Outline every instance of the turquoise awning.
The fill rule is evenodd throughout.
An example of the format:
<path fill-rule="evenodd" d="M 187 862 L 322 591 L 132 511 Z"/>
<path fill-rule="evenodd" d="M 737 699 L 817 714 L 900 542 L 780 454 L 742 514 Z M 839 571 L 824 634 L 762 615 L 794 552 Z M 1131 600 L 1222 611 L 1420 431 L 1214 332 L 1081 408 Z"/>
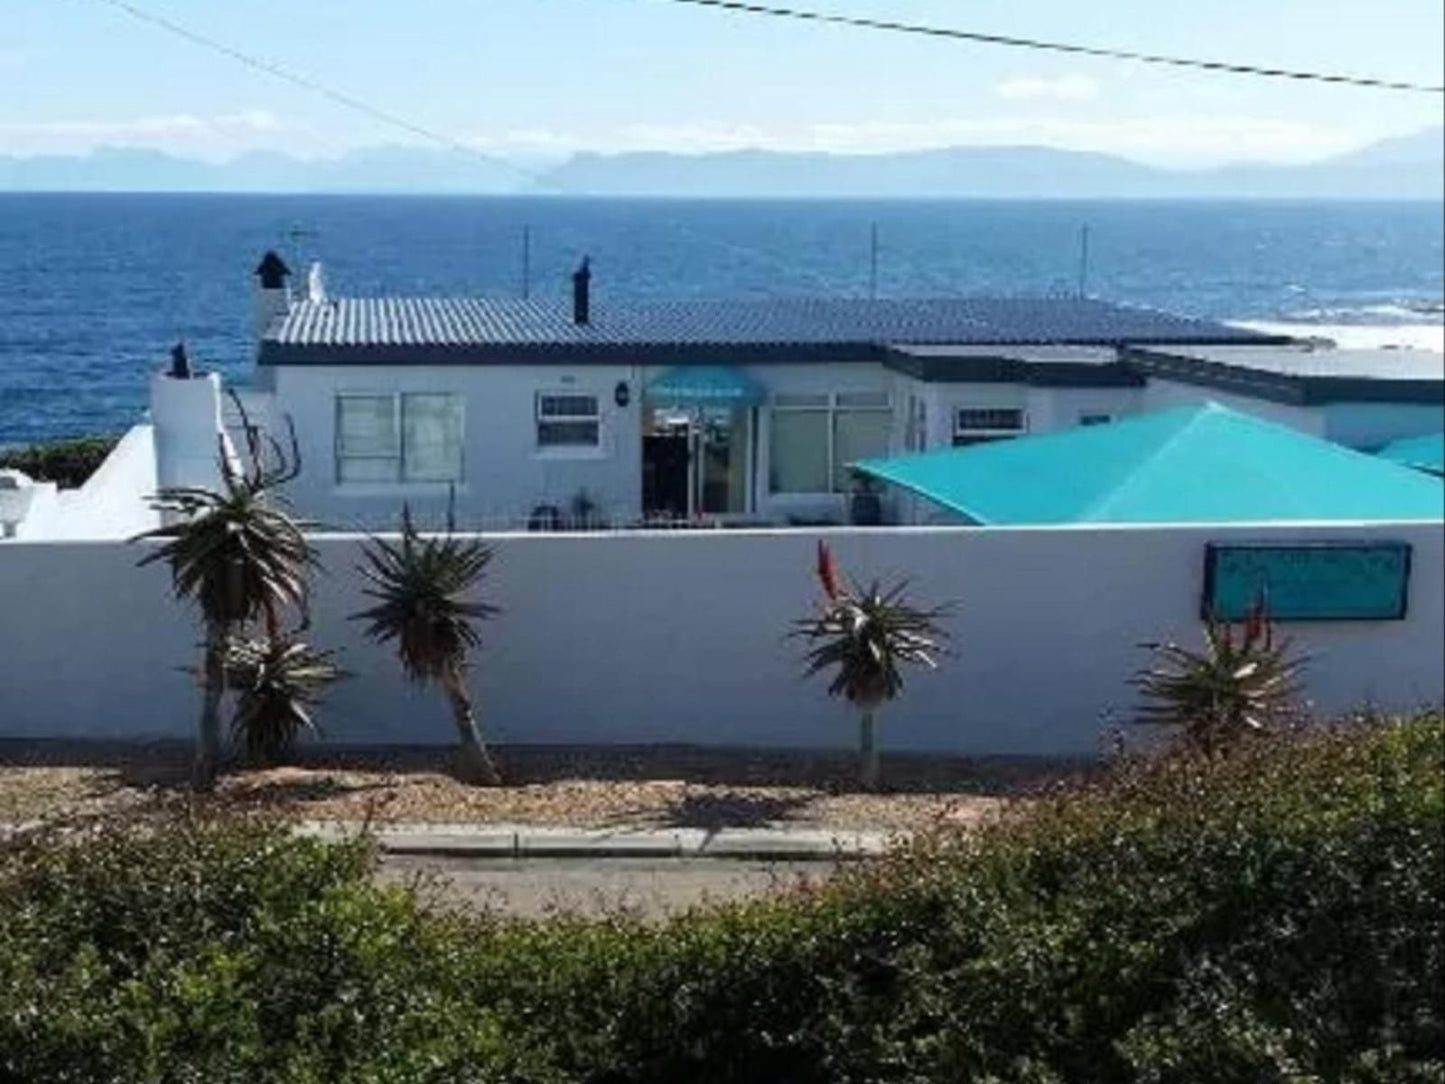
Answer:
<path fill-rule="evenodd" d="M 1431 435 L 1401 439 L 1387 445 L 1377 453 L 1383 458 L 1417 469 L 1445 475 L 1445 432 Z"/>
<path fill-rule="evenodd" d="M 961 448 L 855 463 L 854 468 L 879 480 L 900 486 L 980 524 L 1141 523 L 1439 520 L 1445 517 L 1445 486 L 1439 478 L 1211 403 L 1204 405 L 1130 417 L 1110 424 L 1064 430 Z"/>
<path fill-rule="evenodd" d="M 645 398 L 650 404 L 661 406 L 691 408 L 702 406 L 751 406 L 764 402 L 767 396 L 766 389 L 757 381 L 733 366 L 678 366 L 656 378 L 646 387 Z"/>

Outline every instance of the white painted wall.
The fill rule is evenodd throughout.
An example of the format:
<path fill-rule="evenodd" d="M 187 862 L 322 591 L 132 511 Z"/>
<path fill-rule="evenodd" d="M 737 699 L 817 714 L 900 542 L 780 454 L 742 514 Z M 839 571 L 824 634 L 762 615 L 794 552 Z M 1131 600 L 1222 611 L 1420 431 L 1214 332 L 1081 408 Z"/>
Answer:
<path fill-rule="evenodd" d="M 55 490 L 53 486 L 35 503 L 17 531 L 17 538 L 34 540 L 126 539 L 159 525 L 160 517 L 149 502 L 158 489 L 153 427 L 139 424 L 128 431 L 87 482 L 75 490 Z"/>
<path fill-rule="evenodd" d="M 1331 403 L 1324 407 L 1326 438 L 1353 447 L 1374 450 L 1395 439 L 1438 433 L 1445 429 L 1445 405 L 1393 403 Z"/>
<path fill-rule="evenodd" d="M 799 644 L 783 638 L 789 622 L 815 605 L 814 546 L 820 534 L 832 541 L 845 571 L 859 578 L 909 576 L 920 601 L 954 600 L 952 655 L 938 672 L 911 675 L 903 699 L 882 715 L 882 737 L 889 747 L 974 753 L 1091 753 L 1097 749 L 1103 720 L 1128 717 L 1133 695 L 1125 680 L 1146 658 L 1137 643 L 1166 636 L 1196 643 L 1205 542 L 1401 539 L 1414 545 L 1408 619 L 1402 621 L 1290 624 L 1287 632 L 1315 658 L 1308 672 L 1309 694 L 1324 713 L 1364 706 L 1405 710 L 1442 701 L 1445 641 L 1445 526 L 1439 523 L 1377 525 L 691 532 L 499 537 L 489 591 L 505 612 L 487 626 L 473 682 L 485 727 L 498 742 L 681 742 L 816 747 L 849 745 L 855 728 L 848 711 L 800 676 Z M 165 569 L 137 569 L 138 547 L 106 543 L 13 543 L 0 547 L 0 736 L 188 737 L 199 704 L 193 678 L 176 669 L 195 657 L 197 636 L 191 616 L 171 599 Z M 406 685 L 390 652 L 364 643 L 347 615 L 360 608 L 355 536 L 317 539 L 327 576 L 316 579 L 315 643 L 340 649 L 351 679 L 335 687 L 319 717 L 332 741 L 448 742 L 453 734 L 439 696 Z"/>
<path fill-rule="evenodd" d="M 1159 378 L 1151 376 L 1141 398 L 1141 410 L 1152 412 L 1191 406 L 1211 401 L 1226 407 L 1285 425 L 1315 436 L 1327 436 L 1323 407 L 1298 406 L 1234 394 L 1219 389 Z"/>
<path fill-rule="evenodd" d="M 448 487 L 444 484 L 389 483 L 339 484 L 335 456 L 335 399 L 341 393 L 451 392 L 463 396 L 465 416 L 464 480 L 456 489 L 458 520 L 464 525 L 517 524 L 538 504 L 552 503 L 566 510 L 579 490 L 586 489 L 604 516 L 623 523 L 641 516 L 640 371 L 630 366 L 413 366 L 368 366 L 280 366 L 273 371 L 274 396 L 269 412 L 273 431 L 283 427 L 286 414 L 293 418 L 301 448 L 303 472 L 287 491 L 299 510 L 335 529 L 372 528 L 395 524 L 404 501 L 425 521 L 437 522 L 446 509 Z M 596 394 L 602 414 L 601 448 L 594 452 L 536 448 L 535 395 L 552 390 Z M 629 407 L 619 409 L 614 400 L 615 386 L 625 380 L 632 392 Z"/>

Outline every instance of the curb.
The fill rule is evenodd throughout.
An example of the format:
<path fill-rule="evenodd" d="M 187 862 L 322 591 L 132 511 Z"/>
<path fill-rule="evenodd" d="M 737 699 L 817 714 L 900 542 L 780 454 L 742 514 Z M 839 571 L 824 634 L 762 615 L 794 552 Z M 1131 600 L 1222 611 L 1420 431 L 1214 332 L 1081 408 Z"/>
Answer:
<path fill-rule="evenodd" d="M 711 832 L 697 828 L 666 831 L 621 831 L 509 826 L 420 826 L 373 829 L 379 848 L 386 855 L 486 859 L 652 859 L 656 858 L 785 861 L 821 861 L 856 860 L 884 853 L 893 837 L 877 832 L 830 832 L 818 830 L 727 829 Z M 363 826 L 341 822 L 308 822 L 297 828 L 300 833 L 317 838 L 337 840 L 358 834 Z"/>

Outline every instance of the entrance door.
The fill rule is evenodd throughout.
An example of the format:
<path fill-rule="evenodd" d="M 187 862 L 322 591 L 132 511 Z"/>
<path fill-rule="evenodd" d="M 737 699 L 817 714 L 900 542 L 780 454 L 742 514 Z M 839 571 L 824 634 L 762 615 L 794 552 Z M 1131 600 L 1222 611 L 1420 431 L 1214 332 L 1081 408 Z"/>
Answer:
<path fill-rule="evenodd" d="M 748 418 L 748 410 L 707 408 L 700 412 L 696 425 L 699 448 L 698 465 L 698 507 L 704 514 L 733 514 L 747 512 Z"/>
<path fill-rule="evenodd" d="M 661 426 L 643 437 L 643 510 L 646 518 L 687 518 L 689 511 L 689 442 L 688 425 Z"/>

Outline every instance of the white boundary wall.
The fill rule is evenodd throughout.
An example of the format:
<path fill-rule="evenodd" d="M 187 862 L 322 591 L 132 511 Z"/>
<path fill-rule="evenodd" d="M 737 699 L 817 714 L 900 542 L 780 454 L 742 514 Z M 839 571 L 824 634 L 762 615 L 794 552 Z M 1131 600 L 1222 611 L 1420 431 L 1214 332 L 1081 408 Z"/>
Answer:
<path fill-rule="evenodd" d="M 908 575 L 919 601 L 955 600 L 952 651 L 940 672 L 911 674 L 903 699 L 881 718 L 887 748 L 975 753 L 1093 754 L 1108 719 L 1127 719 L 1134 701 L 1126 679 L 1146 658 L 1139 642 L 1171 636 L 1196 644 L 1205 542 L 1399 539 L 1414 546 L 1409 611 L 1404 621 L 1290 624 L 1287 633 L 1314 656 L 1308 691 L 1321 713 L 1367 706 L 1407 710 L 1445 699 L 1444 524 L 1374 525 L 688 532 L 498 537 L 489 592 L 506 611 L 488 625 L 473 682 L 486 731 L 496 742 L 682 742 L 817 747 L 847 745 L 855 735 L 852 715 L 799 675 L 801 643 L 783 639 L 789 623 L 817 601 L 813 550 L 819 536 L 831 540 L 845 571 L 860 577 Z M 192 679 L 178 668 L 196 662 L 198 635 L 190 614 L 170 598 L 165 569 L 136 569 L 140 548 L 114 542 L 14 542 L 0 549 L 0 737 L 188 738 L 200 700 Z M 357 536 L 321 536 L 316 540 L 327 574 L 317 578 L 313 643 L 338 648 L 353 678 L 335 687 L 319 717 L 332 742 L 448 742 L 453 734 L 439 694 L 406 687 L 391 653 L 365 643 L 346 615 L 364 606 L 355 572 Z"/>

